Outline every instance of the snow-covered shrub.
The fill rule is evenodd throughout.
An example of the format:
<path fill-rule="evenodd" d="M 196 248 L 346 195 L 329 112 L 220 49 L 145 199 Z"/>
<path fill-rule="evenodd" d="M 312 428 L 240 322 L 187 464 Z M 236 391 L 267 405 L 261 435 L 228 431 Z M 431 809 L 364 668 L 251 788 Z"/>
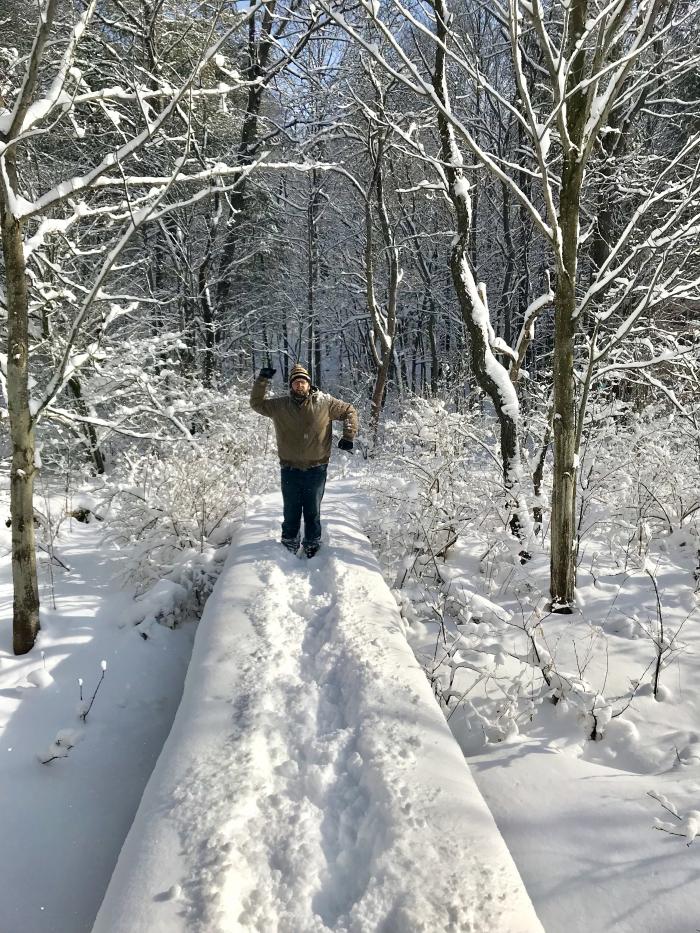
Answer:
<path fill-rule="evenodd" d="M 195 432 L 190 436 L 152 448 L 147 456 L 130 462 L 121 482 L 108 485 L 102 508 L 109 525 L 108 535 L 129 554 L 124 571 L 144 589 L 165 577 L 174 584 L 206 591 L 217 571 L 211 552 L 229 540 L 235 524 L 243 519 L 248 499 L 269 486 L 270 473 L 263 463 L 263 456 L 269 443 L 268 433 L 261 432 L 259 419 L 251 412 L 246 396 L 233 392 L 227 396 L 219 396 L 206 412 Z M 173 612 L 185 596 L 174 598 L 166 601 Z"/>
<path fill-rule="evenodd" d="M 700 832 L 700 810 L 695 809 L 687 811 L 684 815 L 680 814 L 676 806 L 663 794 L 651 790 L 647 795 L 657 801 L 665 811 L 673 816 L 675 822 L 664 821 L 656 817 L 652 827 L 667 834 L 683 837 L 687 840 L 686 844 L 690 846 Z"/>
<path fill-rule="evenodd" d="M 646 550 L 650 539 L 683 531 L 697 536 L 700 531 L 700 491 L 697 480 L 700 463 L 700 438 L 685 430 L 684 425 L 657 405 L 651 405 L 639 414 L 616 406 L 593 409 L 595 428 L 584 445 L 581 458 L 581 507 L 584 514 L 579 530 L 582 537 L 600 521 L 600 506 L 620 530 L 616 543 L 624 542 L 624 550 L 639 553 Z"/>
<path fill-rule="evenodd" d="M 53 562 L 63 523 L 76 514 L 101 518 L 107 540 L 122 549 L 124 581 L 135 585 L 142 604 L 144 638 L 152 621 L 175 625 L 184 616 L 196 614 L 212 587 L 221 565 L 221 549 L 244 514 L 249 497 L 266 488 L 272 477 L 263 456 L 274 442 L 269 423 L 253 413 L 248 402 L 249 387 L 220 391 L 204 386 L 198 378 L 181 337 L 175 332 L 139 339 L 137 355 L 131 337 L 136 311 L 124 311 L 104 344 L 92 348 L 90 358 L 80 371 L 80 384 L 72 390 L 67 386 L 47 410 L 38 430 L 42 465 L 39 487 L 43 497 L 36 504 L 39 544 Z"/>
<path fill-rule="evenodd" d="M 415 399 L 400 420 L 386 422 L 384 447 L 377 450 L 367 484 L 377 505 L 368 533 L 379 554 L 407 627 L 408 637 L 464 750 L 475 751 L 486 741 L 502 741 L 527 730 L 567 731 L 582 750 L 593 739 L 602 757 L 627 749 L 636 769 L 652 768 L 651 757 L 638 753 L 637 705 L 669 697 L 657 676 L 686 649 L 679 637 L 693 607 L 686 606 L 673 574 L 665 578 L 662 565 L 668 555 L 689 557 L 688 580 L 691 584 L 697 541 L 697 448 L 660 407 L 641 416 L 616 403 L 593 404 L 589 437 L 582 451 L 579 508 L 579 606 L 575 618 L 552 615 L 548 610 L 549 563 L 546 507 L 540 549 L 526 566 L 518 560 L 518 544 L 508 531 L 502 492 L 501 466 L 488 412 L 450 412 L 442 403 Z M 530 460 L 537 460 L 537 433 L 544 422 L 540 409 L 534 413 Z M 549 464 L 545 464 L 542 505 L 546 504 Z M 630 653 L 630 639 L 640 641 Z"/>
<path fill-rule="evenodd" d="M 502 502 L 502 482 L 497 468 L 483 452 L 491 448 L 495 457 L 496 439 L 488 434 L 486 442 L 474 442 L 467 416 L 463 413 L 449 412 L 442 401 L 414 398 L 400 420 L 386 422 L 384 428 L 384 444 L 376 457 L 379 463 L 392 461 L 395 472 L 389 487 L 380 477 L 376 483 L 369 481 L 370 487 L 384 508 L 378 528 L 370 530 L 386 564 L 393 567 L 397 585 L 403 586 L 410 576 L 423 576 L 425 571 L 435 579 L 439 578 L 439 567 L 465 527 L 473 522 L 476 517 L 497 532 L 505 527 L 506 517 Z M 398 511 L 406 519 L 399 524 L 394 519 Z"/>
<path fill-rule="evenodd" d="M 530 584 L 519 558 L 520 544 L 509 533 L 497 439 L 480 411 L 450 413 L 442 401 L 414 399 L 401 420 L 385 423 L 385 445 L 377 454 L 368 484 L 379 511 L 367 532 L 379 552 L 401 610 L 409 624 L 412 644 L 453 727 L 460 717 L 478 742 L 503 739 L 517 731 L 520 718 L 532 716 L 534 674 L 547 687 L 540 668 L 529 655 L 542 594 Z M 520 601 L 518 615 L 501 604 L 500 594 L 507 585 Z"/>

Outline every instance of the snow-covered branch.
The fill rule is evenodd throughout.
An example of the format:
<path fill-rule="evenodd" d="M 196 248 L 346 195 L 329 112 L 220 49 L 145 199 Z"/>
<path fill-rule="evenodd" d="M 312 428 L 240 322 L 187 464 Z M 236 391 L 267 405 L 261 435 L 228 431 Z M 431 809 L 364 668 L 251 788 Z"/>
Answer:
<path fill-rule="evenodd" d="M 172 93 L 170 101 L 146 128 L 125 141 L 120 147 L 104 155 L 98 163 L 86 173 L 62 180 L 46 192 L 31 200 L 16 192 L 13 207 L 14 216 L 19 220 L 46 213 L 59 203 L 90 188 L 107 173 L 126 162 L 141 150 L 145 144 L 161 131 L 206 65 L 215 57 L 222 46 L 231 36 L 253 18 L 260 7 L 264 5 L 264 0 L 257 0 L 232 26 L 225 30 L 203 53 L 192 68 L 189 75 Z M 33 124 L 50 115 L 53 109 L 60 101 L 49 97 L 32 104 L 37 118 L 32 120 Z M 8 137 L 7 142 L 12 145 L 13 139 Z M 1 169 L 4 156 L 0 156 Z"/>
<path fill-rule="evenodd" d="M 32 413 L 34 420 L 38 419 L 41 413 L 67 382 L 81 363 L 85 362 L 86 358 L 79 361 L 72 361 L 72 352 L 75 340 L 101 291 L 103 284 L 111 271 L 114 264 L 135 233 L 151 216 L 156 206 L 162 201 L 177 177 L 178 171 L 187 158 L 186 154 L 181 158 L 172 175 L 170 184 L 163 187 L 157 194 L 151 203 L 134 211 L 123 233 L 109 250 L 93 283 L 73 321 L 67 336 L 61 359 L 55 373 L 49 381 L 42 398 L 34 406 Z"/>

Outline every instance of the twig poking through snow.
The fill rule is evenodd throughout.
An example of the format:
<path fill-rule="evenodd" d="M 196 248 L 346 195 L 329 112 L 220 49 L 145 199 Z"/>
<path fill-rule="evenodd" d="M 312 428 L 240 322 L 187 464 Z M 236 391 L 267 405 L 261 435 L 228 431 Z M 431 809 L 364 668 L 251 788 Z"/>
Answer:
<path fill-rule="evenodd" d="M 671 835 L 682 836 L 687 840 L 686 846 L 690 846 L 700 831 L 700 810 L 689 810 L 685 816 L 681 816 L 671 801 L 663 795 L 650 791 L 647 795 L 654 799 L 679 822 L 676 824 L 655 819 L 653 828 Z"/>
<path fill-rule="evenodd" d="M 104 679 L 107 667 L 107 660 L 101 660 L 101 667 L 102 673 L 91 699 L 86 709 L 80 714 L 80 718 L 85 722 L 94 702 L 100 687 Z M 82 683 L 79 681 L 81 688 L 81 696 L 82 694 Z"/>

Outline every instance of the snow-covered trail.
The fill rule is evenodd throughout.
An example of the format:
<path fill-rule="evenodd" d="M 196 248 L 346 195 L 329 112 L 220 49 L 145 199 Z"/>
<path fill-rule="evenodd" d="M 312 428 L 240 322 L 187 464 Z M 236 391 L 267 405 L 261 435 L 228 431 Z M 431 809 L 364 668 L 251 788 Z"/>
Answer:
<path fill-rule="evenodd" d="M 399 613 L 340 483 L 336 483 L 324 502 L 326 546 L 313 561 L 299 560 L 276 544 L 280 505 L 276 495 L 257 502 L 234 547 L 200 624 L 180 709 L 126 842 L 94 928 L 94 933 L 215 933 L 242 930 L 275 933 L 458 931 L 533 931 L 542 929 L 503 841 L 403 635 Z"/>

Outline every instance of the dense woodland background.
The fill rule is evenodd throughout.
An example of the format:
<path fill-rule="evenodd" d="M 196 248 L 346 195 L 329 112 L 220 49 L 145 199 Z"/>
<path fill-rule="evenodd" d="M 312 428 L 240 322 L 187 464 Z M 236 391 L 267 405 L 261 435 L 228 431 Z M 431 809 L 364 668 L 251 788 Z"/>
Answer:
<path fill-rule="evenodd" d="M 415 413 L 418 398 L 463 416 L 451 457 L 464 448 L 501 463 L 501 490 L 493 495 L 523 560 L 552 539 L 551 594 L 555 604 L 571 604 L 586 496 L 596 452 L 605 451 L 611 431 L 644 440 L 621 444 L 668 484 L 668 452 L 683 488 L 670 506 L 659 488 L 638 489 L 637 512 L 674 525 L 692 522 L 700 503 L 693 489 L 700 453 L 698 390 L 700 73 L 697 5 L 683 0 L 529 2 L 319 2 L 195 3 L 47 0 L 44 6 L 5 0 L 0 18 L 0 175 L 4 267 L 0 287 L 3 338 L 2 397 L 11 474 L 17 651 L 30 648 L 39 622 L 32 521 L 27 521 L 38 463 L 54 479 L 76 470 L 99 475 L 194 457 L 203 476 L 240 471 L 248 454 L 234 424 L 239 401 L 261 364 L 276 366 L 283 381 L 296 359 L 310 367 L 316 385 L 359 404 L 368 456 L 380 455 L 385 417 Z M 454 515 L 447 522 L 443 547 L 454 537 Z"/>
<path fill-rule="evenodd" d="M 135 884 L 146 911 L 169 910 L 218 930 L 218 907 L 234 912 L 250 877 L 249 928 L 341 928 L 353 893 L 380 890 L 390 918 L 403 901 L 390 876 L 429 912 L 416 925 L 437 929 L 458 900 L 473 922 L 475 906 L 501 904 L 497 876 L 478 872 L 479 846 L 465 845 L 470 885 L 453 857 L 480 822 L 469 805 L 459 817 L 425 782 L 435 763 L 435 735 L 396 679 L 395 634 L 403 632 L 475 777 L 547 930 L 698 928 L 694 838 L 700 830 L 700 165 L 700 5 L 692 0 L 195 0 L 0 0 L 0 695 L 3 916 L 18 930 L 89 930 L 181 698 L 197 620 L 229 553 L 232 558 L 197 633 L 199 648 L 218 630 L 231 642 L 196 680 L 209 709 L 204 724 L 184 697 L 181 751 L 198 756 L 203 734 L 214 749 L 181 784 L 196 796 L 174 794 L 194 884 L 173 875 L 162 894 Z M 283 392 L 294 362 L 309 366 L 317 386 L 356 404 L 362 425 L 354 457 L 332 452 L 323 549 L 310 565 L 275 544 L 279 478 L 272 426 L 249 407 L 250 386 L 261 366 L 275 367 L 274 392 Z M 388 875 L 375 831 L 401 850 Z M 212 729 L 210 697 L 225 708 Z M 155 850 L 154 863 L 171 866 L 170 853 Z"/>

